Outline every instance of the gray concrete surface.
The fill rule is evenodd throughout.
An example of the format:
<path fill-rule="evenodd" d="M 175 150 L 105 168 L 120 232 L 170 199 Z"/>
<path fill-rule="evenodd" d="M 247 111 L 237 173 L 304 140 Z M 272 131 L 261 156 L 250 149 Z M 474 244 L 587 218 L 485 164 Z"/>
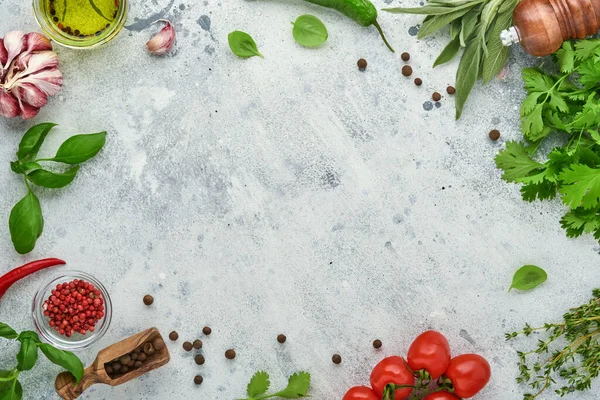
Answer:
<path fill-rule="evenodd" d="M 477 352 L 490 359 L 494 379 L 477 399 L 519 400 L 525 388 L 516 384 L 516 350 L 526 343 L 505 343 L 504 334 L 528 322 L 535 324 L 556 320 L 569 308 L 587 300 L 600 277 L 600 246 L 590 237 L 568 240 L 558 223 L 564 209 L 559 201 L 529 204 L 521 200 L 517 185 L 503 183 L 492 159 L 506 140 L 520 138 L 517 109 L 523 96 L 519 68 L 540 63 L 515 48 L 508 80 L 476 88 L 460 121 L 455 123 L 453 99 L 445 95 L 439 108 L 424 106 L 432 93 L 452 84 L 456 63 L 432 70 L 431 63 L 444 46 L 444 34 L 420 42 L 414 35 L 420 17 L 382 14 L 379 21 L 398 52 L 395 56 L 386 49 L 374 29 L 360 27 L 338 13 L 297 1 L 153 1 L 132 3 L 128 27 L 112 44 L 88 53 L 58 48 L 66 84 L 34 121 L 0 120 L 1 198 L 0 273 L 35 258 L 58 256 L 67 260 L 70 268 L 91 272 L 109 287 L 114 304 L 113 326 L 103 340 L 80 356 L 89 363 L 101 348 L 142 329 L 156 325 L 164 334 L 176 328 L 182 339 L 170 347 L 173 361 L 166 367 L 119 388 L 93 387 L 83 399 L 231 399 L 243 397 L 248 380 L 257 369 L 267 370 L 278 388 L 293 371 L 308 370 L 313 376 L 311 395 L 318 400 L 340 399 L 349 386 L 367 383 L 371 367 L 385 355 L 405 354 L 414 336 L 431 327 L 447 335 L 454 353 Z M 106 150 L 86 165 L 71 187 L 59 191 L 38 190 L 47 224 L 34 252 L 21 258 L 11 246 L 7 223 L 10 207 L 24 195 L 23 183 L 8 167 L 24 130 L 42 120 L 60 123 L 41 151 L 49 155 L 70 134 L 108 130 Z M 54 272 L 48 270 L 18 284 L 0 302 L 0 319 L 20 330 L 31 329 L 30 304 L 35 289 Z M 319 16 L 329 28 L 329 40 L 321 49 L 302 49 L 292 39 L 290 22 L 305 12 Z M 0 0 L 0 32 L 37 30 L 29 1 Z M 158 28 L 149 23 L 160 16 L 172 19 L 179 35 L 173 53 L 161 59 L 147 55 L 144 44 Z M 60 369 L 43 360 L 35 370 L 21 375 L 26 399 L 52 399 L 53 378 Z M 530 293 L 506 292 L 515 269 L 528 262 L 544 267 L 550 276 L 547 282 Z M 227 33 L 240 29 L 253 35 L 266 59 L 239 60 L 228 50 Z M 180 346 L 183 339 L 195 339 L 206 324 L 215 332 L 205 342 L 206 365 L 198 368 Z M 402 50 L 412 53 L 411 65 L 425 83 L 419 89 L 400 74 Z M 13 367 L 16 348 L 1 341 L 0 367 Z M 418 5 L 418 1 L 377 0 L 376 6 Z M 140 300 L 146 292 L 155 295 L 155 304 L 147 309 Z M 355 61 L 363 56 L 370 63 L 366 72 L 358 72 Z M 503 133 L 497 144 L 486 137 L 492 127 Z M 239 358 L 227 361 L 222 353 L 234 346 Z M 337 367 L 329 361 L 333 353 L 341 353 L 344 362 Z M 191 379 L 199 372 L 206 380 L 196 388 Z M 370 347 L 376 337 L 385 343 L 379 352 Z M 285 346 L 275 342 L 279 332 L 289 337 Z M 596 391 L 572 398 L 600 399 Z"/>

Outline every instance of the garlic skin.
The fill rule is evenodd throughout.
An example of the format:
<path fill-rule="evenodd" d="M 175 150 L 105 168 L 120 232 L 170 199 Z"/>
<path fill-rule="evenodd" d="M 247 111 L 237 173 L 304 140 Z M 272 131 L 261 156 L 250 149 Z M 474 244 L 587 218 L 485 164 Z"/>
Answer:
<path fill-rule="evenodd" d="M 497 78 L 502 81 L 506 80 L 509 74 L 510 70 L 510 64 L 508 61 L 497 75 Z"/>
<path fill-rule="evenodd" d="M 160 55 L 164 55 L 170 50 L 174 43 L 176 34 L 171 22 L 165 19 L 161 19 L 155 22 L 161 21 L 165 22 L 165 26 L 149 41 L 146 44 L 149 52 L 153 54 Z"/>
<path fill-rule="evenodd" d="M 49 39 L 43 35 L 34 32 L 26 34 L 20 31 L 10 31 L 0 40 L 0 116 L 11 118 L 19 116 L 24 119 L 32 118 L 38 114 L 40 108 L 46 104 L 49 96 L 56 94 L 61 88 L 63 83 L 63 77 L 58 68 L 58 55 L 52 51 L 52 46 Z"/>

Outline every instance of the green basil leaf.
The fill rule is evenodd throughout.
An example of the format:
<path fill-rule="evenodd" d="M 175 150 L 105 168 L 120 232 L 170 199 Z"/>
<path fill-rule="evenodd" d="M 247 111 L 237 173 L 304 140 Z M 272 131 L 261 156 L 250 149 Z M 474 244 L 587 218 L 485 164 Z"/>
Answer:
<path fill-rule="evenodd" d="M 507 62 L 509 58 L 509 48 L 503 45 L 500 38 L 500 35 L 502 31 L 509 28 L 512 22 L 512 14 L 508 12 L 498 16 L 488 34 L 486 35 L 487 39 L 488 53 L 483 57 L 482 74 L 482 78 L 484 84 L 492 80 L 497 75 Z"/>
<path fill-rule="evenodd" d="M 42 167 L 39 163 L 35 162 L 29 162 L 21 163 L 18 161 L 14 161 L 16 162 L 11 162 L 11 168 L 14 172 L 19 174 L 23 174 L 27 172 L 32 171 L 39 169 L 43 168 Z"/>
<path fill-rule="evenodd" d="M 43 229 L 43 219 L 41 207 L 38 199 L 33 192 L 29 191 L 27 195 L 14 206 L 9 217 L 9 227 L 12 241 L 16 251 L 21 254 L 26 254 L 34 249 L 37 239 L 41 236 Z"/>
<path fill-rule="evenodd" d="M 48 344 L 42 343 L 37 345 L 47 358 L 51 362 L 64 368 L 68 371 L 71 372 L 76 379 L 76 383 L 80 381 L 83 375 L 84 369 L 82 362 L 76 355 L 71 352 L 58 349 Z"/>
<path fill-rule="evenodd" d="M 18 337 L 18 335 L 16 331 L 6 324 L 1 322 L 0 323 L 0 337 L 2 337 L 8 339 L 14 339 Z"/>
<path fill-rule="evenodd" d="M 75 177 L 80 167 L 76 166 L 63 173 L 56 173 L 43 169 L 39 169 L 29 173 L 27 177 L 31 182 L 39 186 L 50 188 L 61 188 L 71 183 Z"/>
<path fill-rule="evenodd" d="M 51 123 L 43 123 L 31 127 L 24 135 L 19 145 L 19 148 L 17 154 L 19 161 L 28 161 L 34 158 L 37 154 L 47 135 L 52 128 L 58 124 Z"/>
<path fill-rule="evenodd" d="M 328 33 L 324 23 L 315 16 L 306 14 L 298 17 L 293 24 L 293 36 L 297 43 L 306 47 L 317 47 L 322 45 L 328 38 Z"/>
<path fill-rule="evenodd" d="M 456 119 L 459 119 L 468 96 L 479 76 L 481 59 L 481 49 L 480 40 L 475 39 L 471 41 L 466 48 L 462 56 L 457 70 L 456 79 L 456 93 L 455 97 L 456 113 Z"/>
<path fill-rule="evenodd" d="M 61 145 L 52 161 L 60 162 L 68 164 L 80 164 L 94 157 L 104 146 L 106 139 L 106 132 L 98 132 L 100 133 L 77 135 L 69 138 Z"/>
<path fill-rule="evenodd" d="M 515 274 L 511 285 L 509 291 L 514 288 L 521 290 L 530 290 L 536 287 L 547 280 L 547 273 L 542 269 L 534 265 L 525 265 L 518 270 Z"/>
<path fill-rule="evenodd" d="M 21 343 L 20 349 L 16 357 L 18 362 L 17 369 L 21 371 L 31 370 L 37 361 L 38 356 L 38 352 L 37 345 L 35 341 L 29 338 L 22 338 L 24 339 L 19 339 Z"/>
<path fill-rule="evenodd" d="M 442 15 L 438 15 L 424 22 L 419 30 L 417 37 L 420 39 L 425 37 L 437 31 L 443 27 L 449 24 L 453 21 L 461 17 L 470 11 L 469 7 L 468 8 L 460 9 L 447 14 Z"/>
<path fill-rule="evenodd" d="M 22 340 L 26 339 L 31 340 L 36 343 L 41 343 L 40 339 L 37 333 L 33 331 L 22 331 L 18 336 L 18 340 Z"/>
<path fill-rule="evenodd" d="M 228 41 L 231 51 L 236 55 L 243 58 L 247 58 L 255 56 L 264 57 L 258 50 L 255 42 L 250 35 L 244 32 L 240 31 L 232 31 L 228 36 Z"/>
<path fill-rule="evenodd" d="M 433 67 L 443 64 L 452 60 L 458 53 L 461 48 L 459 37 L 455 37 L 457 38 L 452 39 L 443 50 L 435 61 Z"/>
<path fill-rule="evenodd" d="M 4 382 L 0 382 L 0 400 L 22 400 L 22 387 L 19 381 L 15 379 L 16 380 Z"/>

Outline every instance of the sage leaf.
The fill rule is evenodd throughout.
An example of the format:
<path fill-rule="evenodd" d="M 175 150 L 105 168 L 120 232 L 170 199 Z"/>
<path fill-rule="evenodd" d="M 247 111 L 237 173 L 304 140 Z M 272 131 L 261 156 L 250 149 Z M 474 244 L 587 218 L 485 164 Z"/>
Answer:
<path fill-rule="evenodd" d="M 293 36 L 297 43 L 306 47 L 317 47 L 322 45 L 328 38 L 328 32 L 323 22 L 316 17 L 311 15 L 306 14 L 298 17 L 294 23 L 293 21 Z"/>
<path fill-rule="evenodd" d="M 22 386 L 18 380 L 11 381 L 0 382 L 0 400 L 22 400 Z"/>
<path fill-rule="evenodd" d="M 449 14 L 457 11 L 458 10 L 468 9 L 486 0 L 479 0 L 478 1 L 468 2 L 458 6 L 450 5 L 448 7 L 439 5 L 429 5 L 421 7 L 409 8 L 386 8 L 381 10 L 391 13 L 398 14 L 409 14 L 432 15 L 440 15 Z"/>
<path fill-rule="evenodd" d="M 461 58 L 456 75 L 456 96 L 455 100 L 456 110 L 456 119 L 459 119 L 468 96 L 479 76 L 481 59 L 481 47 L 480 40 L 475 39 L 471 41 L 466 48 Z"/>
<path fill-rule="evenodd" d="M 84 369 L 81 360 L 76 355 L 71 352 L 58 349 L 48 344 L 43 343 L 39 343 L 38 346 L 43 353 L 51 362 L 64 368 L 73 374 L 73 375 L 78 383 L 82 378 Z"/>
<path fill-rule="evenodd" d="M 541 268 L 534 265 L 525 265 L 518 270 L 514 275 L 512 283 L 509 289 L 509 293 L 513 288 L 520 290 L 530 290 L 536 287 L 547 280 L 547 273 Z"/>
<path fill-rule="evenodd" d="M 451 39 L 455 39 L 455 38 L 459 37 L 461 29 L 462 24 L 460 19 L 455 19 L 450 25 L 450 35 Z"/>
<path fill-rule="evenodd" d="M 446 63 L 452 60 L 458 53 L 461 48 L 460 41 L 458 36 L 450 41 L 442 51 L 435 61 L 433 67 Z"/>
<path fill-rule="evenodd" d="M 461 17 L 470 11 L 467 7 L 447 14 L 441 15 L 437 15 L 432 18 L 428 20 L 424 21 L 418 33 L 418 38 L 420 39 L 425 37 L 437 31 L 443 27 L 449 24 L 453 21 Z"/>
<path fill-rule="evenodd" d="M 76 166 L 63 173 L 56 173 L 43 169 L 38 169 L 31 172 L 27 175 L 27 179 L 36 185 L 48 188 L 61 188 L 66 186 L 72 182 L 76 175 L 80 167 Z"/>
<path fill-rule="evenodd" d="M 492 80 L 501 70 L 509 59 L 509 48 L 503 45 L 500 38 L 500 35 L 502 31 L 509 28 L 512 22 L 512 12 L 506 12 L 497 17 L 493 26 L 487 34 L 487 39 L 488 53 L 483 57 L 482 74 L 482 79 L 484 84 Z"/>
<path fill-rule="evenodd" d="M 52 123 L 42 123 L 32 127 L 26 132 L 21 140 L 17 153 L 18 160 L 22 162 L 25 161 L 29 161 L 36 157 L 37 154 L 47 135 L 52 128 L 58 124 Z"/>
<path fill-rule="evenodd" d="M 106 132 L 98 132 L 100 133 L 90 134 L 76 135 L 69 138 L 61 145 L 52 161 L 60 162 L 73 165 L 82 163 L 94 157 L 104 146 L 106 139 Z"/>
<path fill-rule="evenodd" d="M 0 322 L 0 337 L 2 337 L 8 339 L 14 339 L 18 337 L 18 336 L 17 332 L 8 325 L 4 323 Z"/>
<path fill-rule="evenodd" d="M 232 31 L 228 36 L 228 41 L 231 51 L 236 55 L 242 58 L 249 58 L 255 56 L 264 57 L 258 50 L 257 46 L 255 42 L 250 35 L 244 32 L 240 31 Z"/>
<path fill-rule="evenodd" d="M 480 11 L 478 7 L 469 11 L 461 20 L 461 30 L 459 35 L 461 47 L 466 47 L 466 43 L 473 33 L 475 29 L 476 24 L 477 24 Z"/>
<path fill-rule="evenodd" d="M 26 337 L 27 338 L 20 339 L 21 345 L 20 349 L 16 357 L 18 362 L 17 367 L 18 371 L 24 371 L 32 369 L 37 361 L 38 356 L 38 352 L 37 345 L 35 341 L 31 339 Z"/>
<path fill-rule="evenodd" d="M 16 251 L 21 254 L 26 254 L 33 250 L 36 242 L 43 230 L 43 219 L 42 212 L 39 200 L 34 193 L 29 190 L 27 195 L 14 206 L 10 214 L 9 221 L 9 227 L 13 244 Z"/>

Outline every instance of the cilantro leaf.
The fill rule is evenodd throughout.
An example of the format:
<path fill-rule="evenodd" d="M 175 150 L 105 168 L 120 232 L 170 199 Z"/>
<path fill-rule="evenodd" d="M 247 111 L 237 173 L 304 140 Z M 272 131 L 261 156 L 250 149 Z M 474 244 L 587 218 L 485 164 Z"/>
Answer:
<path fill-rule="evenodd" d="M 600 215 L 597 209 L 585 210 L 580 208 L 576 208 L 566 213 L 561 220 L 561 225 L 566 231 L 568 237 L 577 237 L 584 233 L 593 233 L 597 236 L 600 236 Z"/>
<path fill-rule="evenodd" d="M 531 202 L 537 199 L 542 200 L 548 199 L 552 199 L 556 197 L 556 191 L 557 185 L 554 183 L 545 181 L 538 183 L 532 183 L 524 184 L 521 188 L 521 193 L 523 200 Z"/>
<path fill-rule="evenodd" d="M 527 177 L 531 172 L 544 167 L 545 166 L 531 159 L 524 144 L 520 142 L 509 141 L 506 145 L 506 149 L 502 150 L 496 157 L 495 159 L 497 167 L 504 171 L 502 178 L 507 181 L 514 182 L 521 178 Z"/>
<path fill-rule="evenodd" d="M 582 206 L 585 210 L 598 206 L 600 199 L 600 169 L 596 169 L 582 164 L 575 164 L 564 170 L 560 175 L 560 178 L 563 183 L 559 190 L 563 197 L 563 202 L 572 208 L 577 208 Z"/>
<path fill-rule="evenodd" d="M 600 67 L 599 62 L 592 59 L 586 59 L 578 68 L 578 72 L 580 76 L 579 80 L 584 87 L 590 88 L 596 86 L 600 80 Z"/>
<path fill-rule="evenodd" d="M 568 105 L 567 105 L 566 101 L 562 98 L 560 94 L 556 93 L 553 93 L 549 95 L 549 99 L 548 104 L 553 110 L 558 111 L 565 113 L 569 111 Z"/>
<path fill-rule="evenodd" d="M 288 382 L 288 386 L 283 390 L 273 395 L 283 398 L 293 399 L 306 397 L 309 389 L 310 383 L 310 374 L 307 372 L 299 372 L 294 374 L 289 378 Z"/>
<path fill-rule="evenodd" d="M 522 132 L 525 137 L 526 138 L 531 141 L 536 141 L 545 137 L 548 133 L 544 134 L 544 125 L 542 115 L 543 107 L 541 104 L 536 106 L 530 114 L 525 116 L 522 118 L 521 127 Z"/>
<path fill-rule="evenodd" d="M 522 71 L 522 77 L 525 84 L 526 89 L 531 92 L 535 91 L 542 92 L 546 92 L 550 91 L 553 87 L 555 83 L 553 78 L 548 75 L 543 73 L 539 70 L 534 68 L 524 68 Z"/>
<path fill-rule="evenodd" d="M 247 394 L 250 398 L 254 398 L 267 392 L 270 386 L 270 379 L 268 374 L 264 371 L 257 371 L 251 379 L 247 387 Z"/>
<path fill-rule="evenodd" d="M 575 59 L 580 60 L 591 58 L 593 56 L 600 56 L 600 39 L 590 39 L 588 40 L 584 40 L 578 41 L 575 45 Z"/>
<path fill-rule="evenodd" d="M 566 73 L 570 73 L 574 71 L 575 65 L 575 52 L 572 45 L 570 41 L 565 41 L 562 46 L 555 54 L 558 60 L 561 72 Z"/>
<path fill-rule="evenodd" d="M 520 110 L 521 116 L 525 116 L 531 113 L 533 110 L 538 104 L 538 98 L 544 93 L 542 92 L 533 92 L 529 94 L 528 94 L 526 98 L 523 100 Z"/>

